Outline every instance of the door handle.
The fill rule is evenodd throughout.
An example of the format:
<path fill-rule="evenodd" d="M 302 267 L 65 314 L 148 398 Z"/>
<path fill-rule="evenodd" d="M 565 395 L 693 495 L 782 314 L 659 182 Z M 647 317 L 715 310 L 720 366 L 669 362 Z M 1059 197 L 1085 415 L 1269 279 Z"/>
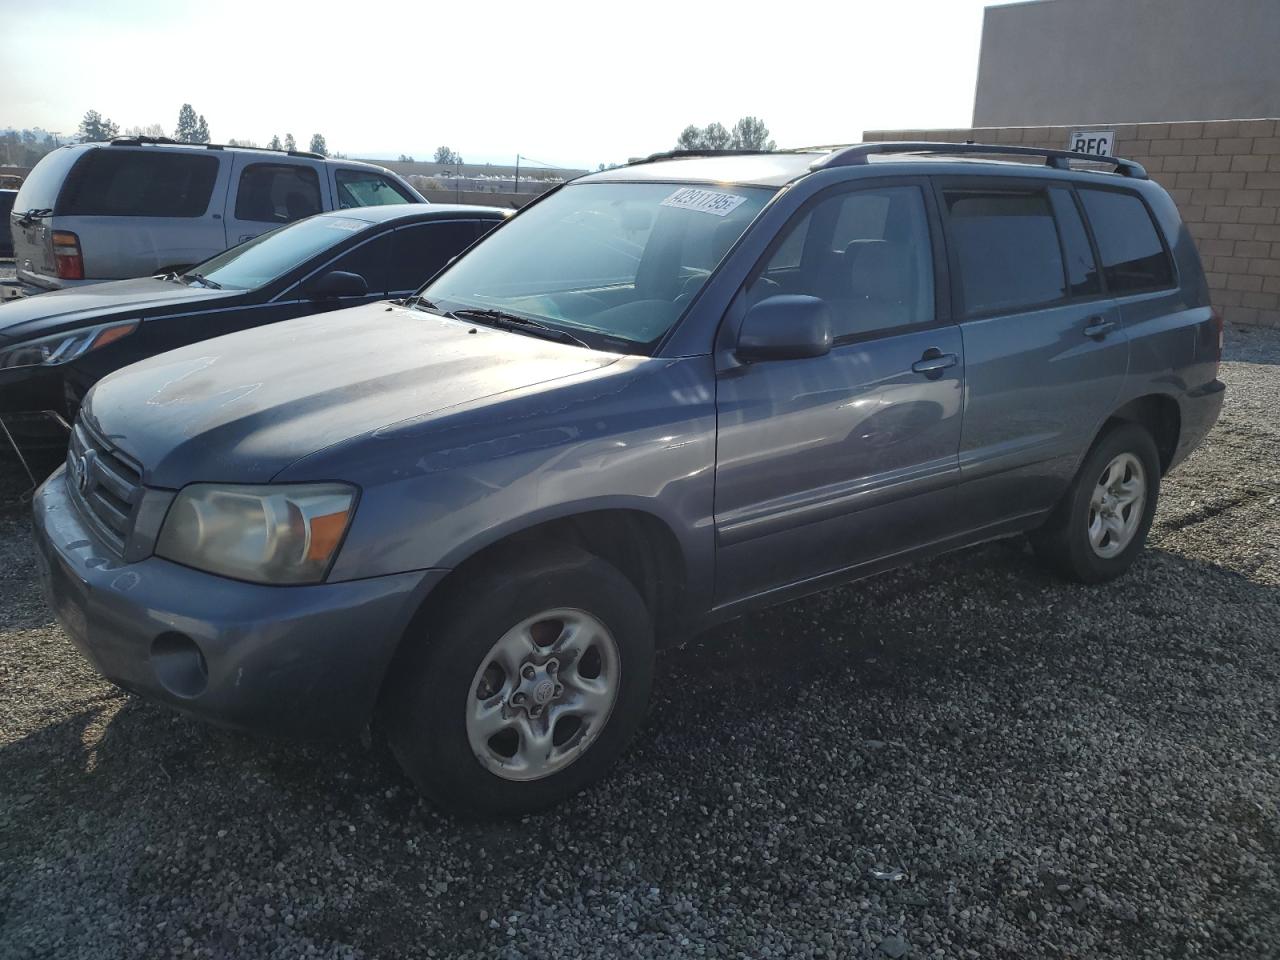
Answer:
<path fill-rule="evenodd" d="M 957 364 L 959 358 L 954 354 L 943 354 L 935 348 L 931 348 L 924 353 L 921 359 L 912 364 L 912 371 L 922 373 L 931 379 L 936 379 L 941 376 L 944 370 Z"/>
<path fill-rule="evenodd" d="M 1102 339 L 1115 328 L 1115 323 L 1100 316 L 1090 317 L 1087 325 L 1083 331 L 1085 336 L 1098 340 Z"/>

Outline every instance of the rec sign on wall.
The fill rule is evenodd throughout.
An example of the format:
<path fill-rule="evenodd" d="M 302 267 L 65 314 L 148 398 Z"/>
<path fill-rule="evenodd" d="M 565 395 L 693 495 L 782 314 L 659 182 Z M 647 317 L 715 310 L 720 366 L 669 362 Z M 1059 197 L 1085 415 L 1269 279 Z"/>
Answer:
<path fill-rule="evenodd" d="M 1068 146 L 1069 151 L 1103 157 L 1113 157 L 1115 131 L 1107 130 L 1101 131 L 1073 131 L 1070 136 Z"/>

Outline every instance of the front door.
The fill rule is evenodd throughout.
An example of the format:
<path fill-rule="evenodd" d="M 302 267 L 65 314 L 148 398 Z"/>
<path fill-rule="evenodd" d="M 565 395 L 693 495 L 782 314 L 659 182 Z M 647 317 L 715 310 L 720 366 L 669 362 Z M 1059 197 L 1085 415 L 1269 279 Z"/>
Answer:
<path fill-rule="evenodd" d="M 954 504 L 965 362 L 959 330 L 949 323 L 934 271 L 940 244 L 931 194 L 920 180 L 902 180 L 824 193 L 800 210 L 738 296 L 730 316 L 776 294 L 802 294 L 825 299 L 833 317 L 834 349 L 824 357 L 743 364 L 721 359 L 717 385 L 718 435 L 716 478 L 717 602 L 722 605 L 888 557 L 945 537 L 955 527 Z"/>

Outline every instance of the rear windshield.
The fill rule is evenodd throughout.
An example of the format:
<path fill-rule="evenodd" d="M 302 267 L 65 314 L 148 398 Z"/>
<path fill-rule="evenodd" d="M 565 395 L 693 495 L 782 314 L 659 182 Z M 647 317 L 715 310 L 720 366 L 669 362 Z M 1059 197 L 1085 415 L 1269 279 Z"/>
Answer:
<path fill-rule="evenodd" d="M 219 164 L 216 156 L 173 152 L 157 149 L 127 149 L 109 147 L 89 151 L 73 169 L 57 202 L 55 216 L 136 216 L 190 218 L 202 216 L 208 207 Z"/>
<path fill-rule="evenodd" d="M 60 190 L 69 170 L 85 154 L 70 148 L 61 148 L 53 151 L 38 161 L 21 186 L 13 208 L 23 213 L 34 210 L 51 210 L 55 207 Z"/>
<path fill-rule="evenodd" d="M 478 244 L 423 291 L 425 297 L 444 310 L 496 310 L 520 315 L 576 335 L 596 347 L 644 353 L 674 325 L 724 256 L 774 193 L 770 188 L 717 185 L 707 187 L 666 183 L 607 182 L 570 185 L 539 201 Z"/>
<path fill-rule="evenodd" d="M 371 226 L 368 222 L 347 217 L 317 216 L 273 230 L 223 253 L 192 269 L 187 275 L 198 274 L 227 289 L 254 289 L 274 280 L 315 256 L 351 238 Z"/>

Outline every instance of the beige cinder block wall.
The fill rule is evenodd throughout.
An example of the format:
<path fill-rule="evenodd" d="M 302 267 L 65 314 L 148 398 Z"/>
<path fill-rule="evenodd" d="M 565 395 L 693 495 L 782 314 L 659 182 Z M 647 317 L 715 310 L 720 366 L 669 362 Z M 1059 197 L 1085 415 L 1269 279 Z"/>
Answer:
<path fill-rule="evenodd" d="M 1280 327 L 1280 119 L 1130 124 L 1093 123 L 1077 125 L 1074 129 L 1116 131 L 1115 154 L 1143 163 L 1152 178 L 1169 190 L 1198 245 L 1210 285 L 1213 304 L 1223 310 L 1228 323 Z M 1065 149 L 1073 127 L 1055 126 L 924 130 L 866 131 L 863 136 L 865 141 L 908 140 L 1010 144 Z"/>

